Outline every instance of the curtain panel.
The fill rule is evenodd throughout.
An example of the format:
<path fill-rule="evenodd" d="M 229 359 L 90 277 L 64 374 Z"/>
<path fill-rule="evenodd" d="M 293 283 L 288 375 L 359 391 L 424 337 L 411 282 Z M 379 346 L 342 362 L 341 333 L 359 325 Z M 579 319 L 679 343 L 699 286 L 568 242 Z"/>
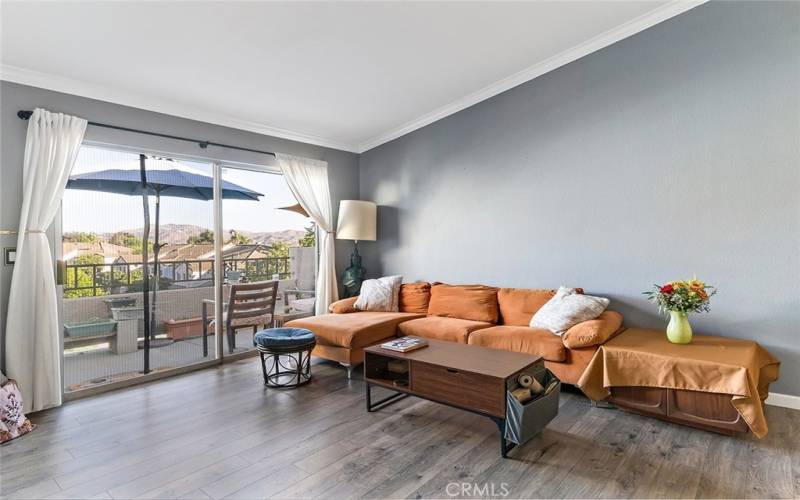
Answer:
<path fill-rule="evenodd" d="M 317 242 L 320 253 L 316 286 L 316 296 L 315 311 L 317 315 L 328 313 L 328 306 L 338 299 L 338 289 L 335 264 L 334 231 L 331 200 L 328 178 L 327 162 L 309 159 L 278 153 L 276 157 L 285 179 L 294 196 L 318 227 L 321 240 Z"/>
<path fill-rule="evenodd" d="M 87 124 L 83 119 L 36 108 L 29 120 L 23 166 L 23 193 L 20 219 L 18 228 L 17 253 L 11 282 L 5 340 L 5 364 L 8 377 L 16 380 L 23 397 L 25 413 L 60 405 L 62 400 L 61 373 L 61 355 L 57 296 L 54 273 L 54 264 L 46 232 L 58 212 L 69 175 L 79 152 Z"/>

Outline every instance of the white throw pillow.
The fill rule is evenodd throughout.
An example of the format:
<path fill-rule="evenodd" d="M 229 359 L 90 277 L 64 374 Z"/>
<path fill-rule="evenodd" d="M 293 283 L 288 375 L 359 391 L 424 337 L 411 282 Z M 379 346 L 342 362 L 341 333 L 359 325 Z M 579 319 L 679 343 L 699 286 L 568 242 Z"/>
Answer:
<path fill-rule="evenodd" d="M 560 336 L 570 328 L 579 323 L 597 318 L 609 305 L 609 299 L 577 293 L 576 289 L 560 287 L 556 294 L 533 315 L 530 322 L 530 326 L 536 328 L 544 328 Z"/>
<path fill-rule="evenodd" d="M 366 280 L 362 284 L 360 293 L 354 305 L 357 310 L 367 311 L 399 312 L 399 292 L 403 277 L 398 275 Z"/>

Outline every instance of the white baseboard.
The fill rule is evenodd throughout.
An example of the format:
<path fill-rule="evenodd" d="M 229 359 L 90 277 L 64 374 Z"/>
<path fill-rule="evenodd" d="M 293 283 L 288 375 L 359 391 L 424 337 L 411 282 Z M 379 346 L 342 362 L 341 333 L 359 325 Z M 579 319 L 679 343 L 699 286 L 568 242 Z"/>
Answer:
<path fill-rule="evenodd" d="M 770 393 L 768 397 L 765 402 L 766 404 L 781 407 L 800 410 L 800 396 L 789 395 L 785 394 L 775 393 Z"/>

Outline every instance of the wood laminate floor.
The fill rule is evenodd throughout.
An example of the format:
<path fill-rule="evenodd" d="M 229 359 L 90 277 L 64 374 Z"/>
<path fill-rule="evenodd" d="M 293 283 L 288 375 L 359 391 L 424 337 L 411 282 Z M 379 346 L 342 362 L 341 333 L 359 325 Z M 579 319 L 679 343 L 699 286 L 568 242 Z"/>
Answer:
<path fill-rule="evenodd" d="M 314 383 L 290 392 L 263 388 L 258 360 L 252 359 L 73 402 L 32 416 L 39 427 L 35 432 L 0 448 L 0 494 L 5 498 L 190 498 L 340 498 L 563 497 L 800 498 L 800 411 L 766 407 L 770 433 L 763 441 L 751 436 L 731 438 L 610 409 L 592 408 L 587 399 L 575 393 L 563 393 L 559 415 L 540 436 L 512 452 L 509 459 L 500 459 L 497 427 L 488 419 L 416 398 L 407 398 L 375 414 L 364 411 L 364 382 L 346 379 L 344 368 L 324 362 L 313 365 Z"/>

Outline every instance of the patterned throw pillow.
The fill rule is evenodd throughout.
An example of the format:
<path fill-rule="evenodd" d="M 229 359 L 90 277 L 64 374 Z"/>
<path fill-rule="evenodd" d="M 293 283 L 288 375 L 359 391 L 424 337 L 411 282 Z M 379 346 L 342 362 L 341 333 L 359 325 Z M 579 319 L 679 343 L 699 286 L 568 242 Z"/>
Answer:
<path fill-rule="evenodd" d="M 23 407 L 22 396 L 16 383 L 14 380 L 9 380 L 0 387 L 0 443 L 4 443 L 32 431 L 36 426 L 27 419 L 23 412 Z"/>
<path fill-rule="evenodd" d="M 360 293 L 354 305 L 356 309 L 363 311 L 399 312 L 399 292 L 402 281 L 402 276 L 397 275 L 375 279 L 365 280 L 362 284 Z"/>
<path fill-rule="evenodd" d="M 530 326 L 536 328 L 544 328 L 560 336 L 570 328 L 579 323 L 597 318 L 606 308 L 609 304 L 609 299 L 577 293 L 577 289 L 560 287 L 556 294 L 533 315 L 530 322 Z"/>

